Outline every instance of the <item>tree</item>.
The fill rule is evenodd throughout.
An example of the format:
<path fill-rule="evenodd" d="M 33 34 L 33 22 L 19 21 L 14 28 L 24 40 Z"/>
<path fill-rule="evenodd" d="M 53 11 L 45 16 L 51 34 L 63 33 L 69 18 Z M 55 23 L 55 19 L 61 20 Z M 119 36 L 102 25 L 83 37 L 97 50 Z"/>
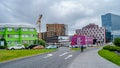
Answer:
<path fill-rule="evenodd" d="M 115 38 L 114 40 L 114 44 L 117 46 L 120 46 L 120 38 Z"/>
<path fill-rule="evenodd" d="M 7 44 L 6 39 L 2 38 L 1 37 L 0 41 L 4 41 L 4 48 L 7 48 Z"/>
<path fill-rule="evenodd" d="M 44 40 L 40 39 L 41 40 L 35 40 L 34 44 L 38 44 L 44 46 L 45 47 L 46 46 L 46 42 Z"/>

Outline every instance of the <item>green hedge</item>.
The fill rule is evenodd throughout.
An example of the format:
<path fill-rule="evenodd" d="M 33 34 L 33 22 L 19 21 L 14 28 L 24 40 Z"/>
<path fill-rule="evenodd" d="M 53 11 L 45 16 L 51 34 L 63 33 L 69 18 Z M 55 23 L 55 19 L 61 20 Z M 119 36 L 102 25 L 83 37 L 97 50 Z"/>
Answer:
<path fill-rule="evenodd" d="M 120 47 L 107 45 L 108 46 L 104 46 L 103 49 L 111 51 L 116 51 L 120 49 Z"/>
<path fill-rule="evenodd" d="M 79 48 L 71 48 L 71 50 L 77 51 L 81 49 Z"/>
<path fill-rule="evenodd" d="M 120 38 L 116 38 L 115 37 L 114 42 L 115 45 L 120 47 Z"/>
<path fill-rule="evenodd" d="M 108 60 L 120 66 L 120 55 L 116 54 L 115 52 L 103 49 L 99 51 L 98 54 Z"/>

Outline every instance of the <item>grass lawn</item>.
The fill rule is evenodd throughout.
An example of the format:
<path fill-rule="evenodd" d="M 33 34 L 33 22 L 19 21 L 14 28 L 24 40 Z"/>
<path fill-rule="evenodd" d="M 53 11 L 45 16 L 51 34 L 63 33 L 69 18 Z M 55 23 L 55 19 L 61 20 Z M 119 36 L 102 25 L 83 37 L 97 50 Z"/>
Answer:
<path fill-rule="evenodd" d="M 71 48 L 71 50 L 78 51 L 76 50 L 80 50 L 80 48 Z"/>
<path fill-rule="evenodd" d="M 115 53 L 114 52 L 102 49 L 102 50 L 99 51 L 98 54 L 108 60 L 120 66 L 120 55 L 118 55 Z"/>
<path fill-rule="evenodd" d="M 42 49 L 40 50 L 0 50 L 0 62 L 13 59 L 21 57 L 33 55 L 37 54 L 41 54 L 51 52 L 57 50 L 55 49 Z"/>

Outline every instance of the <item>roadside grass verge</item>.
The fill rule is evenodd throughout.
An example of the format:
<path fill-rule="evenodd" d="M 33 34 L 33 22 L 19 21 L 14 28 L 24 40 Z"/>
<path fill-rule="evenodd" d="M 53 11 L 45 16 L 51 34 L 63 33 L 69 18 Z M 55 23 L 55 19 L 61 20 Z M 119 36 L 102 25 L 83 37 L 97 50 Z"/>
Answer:
<path fill-rule="evenodd" d="M 27 56 L 32 56 L 33 55 L 46 53 L 55 51 L 57 49 L 43 49 L 39 50 L 0 50 L 0 62 L 13 59 Z"/>
<path fill-rule="evenodd" d="M 98 54 L 104 58 L 120 66 L 120 55 L 117 54 L 113 51 L 111 51 L 103 49 L 99 51 L 98 50 Z"/>
<path fill-rule="evenodd" d="M 71 50 L 77 51 L 81 49 L 79 48 L 71 48 Z"/>

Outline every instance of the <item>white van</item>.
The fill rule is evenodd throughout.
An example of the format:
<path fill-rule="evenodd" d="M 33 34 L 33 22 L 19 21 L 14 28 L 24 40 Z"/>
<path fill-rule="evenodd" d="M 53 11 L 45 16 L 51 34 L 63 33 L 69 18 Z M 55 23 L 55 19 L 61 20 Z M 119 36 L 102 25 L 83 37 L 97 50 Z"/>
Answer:
<path fill-rule="evenodd" d="M 21 49 L 25 49 L 24 45 L 20 44 L 16 44 L 16 45 L 8 47 L 9 50 Z"/>

